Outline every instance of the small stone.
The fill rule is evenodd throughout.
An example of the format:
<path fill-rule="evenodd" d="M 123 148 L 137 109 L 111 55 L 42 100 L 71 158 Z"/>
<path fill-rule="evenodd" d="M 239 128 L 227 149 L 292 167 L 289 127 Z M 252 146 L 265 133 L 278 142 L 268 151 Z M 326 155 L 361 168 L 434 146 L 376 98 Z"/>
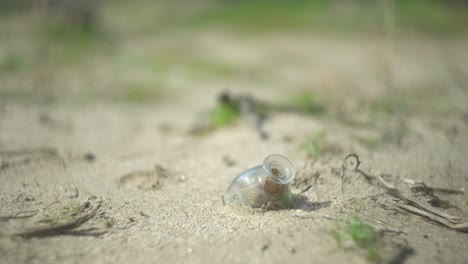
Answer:
<path fill-rule="evenodd" d="M 71 199 L 76 198 L 79 196 L 79 192 L 77 188 L 76 187 L 74 188 L 66 188 L 65 191 L 67 197 Z"/>
<path fill-rule="evenodd" d="M 282 139 L 283 139 L 283 142 L 288 143 L 292 142 L 292 137 L 289 135 L 284 135 Z"/>
<path fill-rule="evenodd" d="M 224 156 L 222 159 L 225 165 L 229 167 L 231 167 L 237 164 L 237 162 L 230 157 L 228 156 Z"/>
<path fill-rule="evenodd" d="M 180 181 L 186 181 L 186 177 L 187 176 L 184 175 L 180 176 Z"/>
<path fill-rule="evenodd" d="M 83 157 L 86 161 L 91 162 L 95 161 L 96 158 L 94 154 L 90 152 L 89 152 L 85 154 L 84 155 Z"/>

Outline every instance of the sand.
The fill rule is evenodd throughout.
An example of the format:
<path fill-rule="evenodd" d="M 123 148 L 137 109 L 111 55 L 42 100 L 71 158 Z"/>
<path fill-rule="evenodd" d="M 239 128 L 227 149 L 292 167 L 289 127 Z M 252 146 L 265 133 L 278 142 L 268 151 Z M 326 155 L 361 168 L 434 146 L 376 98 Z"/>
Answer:
<path fill-rule="evenodd" d="M 174 90 L 172 99 L 152 104 L 132 104 L 113 102 L 94 102 L 84 105 L 69 103 L 43 104 L 11 101 L 2 103 L 0 110 L 0 157 L 3 165 L 0 169 L 0 216 L 13 216 L 19 212 L 33 210 L 36 214 L 30 217 L 0 221 L 0 263 L 316 263 L 361 263 L 374 262 L 345 233 L 345 223 L 330 218 L 348 219 L 353 214 L 370 224 L 403 230 L 406 234 L 384 234 L 379 239 L 379 253 L 383 263 L 467 263 L 467 235 L 430 222 L 420 217 L 395 209 L 395 201 L 381 189 L 368 183 L 355 173 L 349 173 L 342 193 L 339 169 L 344 157 L 351 152 L 360 155 L 363 171 L 387 173 L 425 182 L 431 186 L 466 191 L 468 184 L 468 124 L 466 120 L 466 95 L 453 85 L 446 88 L 453 96 L 441 98 L 436 94 L 424 103 L 454 107 L 455 111 L 438 115 L 424 111 L 404 117 L 411 132 L 401 141 L 395 140 L 373 149 L 367 148 L 354 139 L 355 134 L 374 135 L 368 129 L 346 125 L 333 117 L 313 117 L 291 113 L 273 113 L 264 125 L 271 137 L 263 141 L 249 123 L 242 120 L 202 136 L 192 135 L 189 131 L 199 117 L 198 113 L 214 105 L 222 86 L 217 83 L 205 88 Z M 292 209 L 272 210 L 226 207 L 220 199 L 233 178 L 248 168 L 260 164 L 265 157 L 274 152 L 290 159 L 298 171 L 297 179 L 291 190 L 297 194 L 308 184 L 312 184 Z M 265 49 L 295 52 L 314 47 L 309 66 L 326 57 L 326 52 L 339 53 L 325 63 L 331 69 L 342 68 L 355 86 L 359 86 L 358 93 L 373 98 L 373 93 L 382 95 L 382 90 L 372 88 L 375 80 L 363 78 L 373 66 L 366 60 L 360 60 L 368 52 L 356 40 L 326 41 L 313 39 L 302 41 L 292 40 L 289 46 L 272 41 L 256 42 L 258 48 L 270 43 Z M 429 49 L 424 43 L 409 40 L 403 43 L 395 60 L 395 67 L 414 67 L 413 75 L 400 74 L 396 82 L 411 83 L 415 79 L 440 80 L 437 59 L 425 56 L 434 52 L 418 48 L 417 43 Z M 72 232 L 53 236 L 26 239 L 7 236 L 30 227 L 45 225 L 77 217 L 69 214 L 91 197 L 91 207 L 99 200 L 103 202 L 96 216 Z M 315 159 L 308 158 L 301 145 L 305 138 L 317 131 L 326 131 L 328 141 L 339 147 L 333 151 L 326 151 Z M 466 220 L 468 214 L 467 195 L 437 195 L 451 205 L 443 210 Z M 253 95 L 273 101 L 288 94 L 290 90 L 265 84 L 256 90 L 230 88 L 235 94 L 248 91 Z M 324 89 L 339 101 L 354 104 L 345 97 L 352 89 L 336 90 Z M 316 73 L 319 82 L 327 83 L 326 66 Z M 295 79 L 294 68 L 285 67 L 285 78 Z M 206 45 L 226 47 L 229 41 L 221 39 Z M 410 194 L 409 187 L 400 181 L 393 181 L 397 186 Z M 342 244 L 337 243 L 332 233 L 343 232 Z M 327 51 L 325 43 L 339 49 L 335 52 Z M 212 40 L 212 36 L 199 38 Z M 240 47 L 249 48 L 252 43 Z M 340 79 L 331 78 L 329 83 Z"/>

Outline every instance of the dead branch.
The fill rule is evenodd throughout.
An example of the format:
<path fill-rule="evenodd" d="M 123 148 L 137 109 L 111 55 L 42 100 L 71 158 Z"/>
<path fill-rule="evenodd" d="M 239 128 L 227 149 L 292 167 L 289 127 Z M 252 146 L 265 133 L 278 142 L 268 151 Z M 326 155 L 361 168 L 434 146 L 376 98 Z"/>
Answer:
<path fill-rule="evenodd" d="M 407 232 L 403 230 L 389 227 L 381 226 L 373 226 L 374 230 L 378 233 L 384 234 L 382 233 L 393 233 L 398 235 L 399 234 L 403 234 L 407 235 Z"/>
<path fill-rule="evenodd" d="M 343 162 L 341 173 L 342 181 L 342 191 L 343 187 L 344 176 L 346 169 L 346 165 L 349 159 L 354 158 L 355 159 L 348 163 L 353 166 L 353 171 L 357 172 L 364 176 L 368 181 L 377 178 L 379 184 L 392 196 L 409 204 L 408 205 L 402 204 L 398 204 L 398 207 L 410 212 L 424 217 L 434 222 L 438 223 L 455 230 L 462 231 L 468 231 L 468 222 L 460 223 L 461 218 L 459 217 L 453 216 L 439 210 L 424 202 L 418 201 L 407 196 L 394 186 L 385 181 L 382 177 L 382 174 L 377 175 L 377 177 L 370 175 L 359 169 L 360 162 L 359 157 L 355 154 L 351 154 L 346 156 Z M 408 183 L 419 183 L 425 186 L 425 184 L 421 182 L 416 182 L 409 179 L 403 179 Z"/>
<path fill-rule="evenodd" d="M 345 172 L 349 169 L 353 171 L 357 172 L 363 176 L 370 184 L 375 177 L 372 176 L 359 169 L 360 163 L 361 163 L 358 156 L 357 155 L 353 153 L 346 156 L 341 167 L 341 173 L 340 171 L 341 179 L 341 189 L 343 194 L 344 192 L 344 178 Z M 347 168 L 347 167 L 348 162 L 352 167 L 351 168 Z"/>
<path fill-rule="evenodd" d="M 464 191 L 445 188 L 435 188 L 427 186 L 416 186 L 411 188 L 413 190 L 411 191 L 419 192 L 417 191 L 422 191 L 427 194 L 435 193 L 435 192 L 447 194 L 456 195 L 463 195 L 464 193 Z"/>
<path fill-rule="evenodd" d="M 424 202 L 421 202 L 406 196 L 399 190 L 395 187 L 386 182 L 380 175 L 378 175 L 378 179 L 380 184 L 387 190 L 389 194 L 406 202 L 413 205 L 414 206 L 423 210 L 425 210 L 433 214 L 444 218 L 453 223 L 458 223 L 460 219 L 460 217 L 458 217 L 452 216 L 435 208 Z"/>
<path fill-rule="evenodd" d="M 295 216 L 301 218 L 312 218 L 316 217 L 316 216 L 333 220 L 337 220 L 342 221 L 342 219 L 341 219 L 336 216 L 325 214 L 314 212 L 312 213 L 296 213 Z"/>
<path fill-rule="evenodd" d="M 0 216 L 0 221 L 4 221 L 14 219 L 28 218 L 33 216 L 37 214 L 38 212 L 38 210 L 34 210 L 30 211 L 22 211 L 17 213 L 13 215 L 4 216 Z"/>
<path fill-rule="evenodd" d="M 312 218 L 319 217 L 333 220 L 343 222 L 350 224 L 356 223 L 355 222 L 351 220 L 343 219 L 333 215 L 323 214 L 315 212 L 311 213 L 299 213 L 295 214 L 296 217 L 303 218 Z M 394 233 L 398 235 L 399 234 L 407 234 L 407 232 L 406 231 L 394 228 L 382 226 L 383 225 L 377 225 L 367 224 L 369 225 L 378 233 Z"/>
<path fill-rule="evenodd" d="M 461 190 L 458 190 L 446 188 L 437 188 L 428 186 L 425 182 L 421 181 L 418 181 L 407 178 L 403 178 L 403 181 L 408 184 L 413 185 L 410 189 L 414 192 L 422 192 L 428 195 L 431 195 L 436 192 L 453 195 L 463 195 L 465 191 Z"/>
<path fill-rule="evenodd" d="M 39 159 L 57 159 L 64 162 L 60 157 L 57 149 L 49 147 L 41 147 L 37 148 L 24 149 L 8 150 L 0 150 L 0 170 L 5 169 L 11 166 L 27 165 Z"/>
<path fill-rule="evenodd" d="M 93 218 L 96 214 L 102 203 L 98 203 L 95 208 L 88 213 L 71 221 L 63 223 L 42 227 L 31 228 L 21 232 L 10 235 L 15 236 L 26 238 L 37 237 L 52 236 L 61 234 L 76 228 L 80 226 L 89 220 Z"/>
<path fill-rule="evenodd" d="M 55 156 L 59 155 L 57 149 L 48 147 L 41 147 L 37 148 L 26 149 L 8 150 L 4 150 L 0 151 L 0 156 L 15 156 L 32 155 L 36 154 L 40 155 L 49 156 Z"/>
<path fill-rule="evenodd" d="M 306 192 L 312 188 L 312 185 L 309 185 L 307 186 L 300 190 L 302 191 L 298 192 L 301 194 Z"/>
<path fill-rule="evenodd" d="M 443 225 L 449 228 L 460 231 L 467 232 L 468 230 L 468 222 L 458 223 L 453 223 L 442 217 L 432 214 L 429 212 L 422 210 L 410 205 L 401 204 L 397 204 L 397 206 L 410 212 L 424 217 L 432 221 Z"/>

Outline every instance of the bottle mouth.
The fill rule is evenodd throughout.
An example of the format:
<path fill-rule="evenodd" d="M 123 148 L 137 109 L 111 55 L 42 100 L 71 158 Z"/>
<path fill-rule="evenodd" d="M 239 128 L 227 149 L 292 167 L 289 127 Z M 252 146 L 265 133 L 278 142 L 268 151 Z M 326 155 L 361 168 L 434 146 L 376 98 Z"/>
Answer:
<path fill-rule="evenodd" d="M 265 158 L 263 162 L 263 168 L 273 180 L 281 184 L 286 184 L 290 182 L 294 179 L 295 175 L 295 170 L 291 162 L 285 157 L 281 155 L 277 154 L 272 154 Z"/>

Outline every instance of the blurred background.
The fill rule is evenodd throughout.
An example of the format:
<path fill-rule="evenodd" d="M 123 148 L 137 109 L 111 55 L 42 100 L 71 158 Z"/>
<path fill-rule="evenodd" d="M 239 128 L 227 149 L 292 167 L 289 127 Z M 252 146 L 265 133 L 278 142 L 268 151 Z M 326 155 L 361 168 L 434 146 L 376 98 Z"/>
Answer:
<path fill-rule="evenodd" d="M 304 199 L 304 213 L 328 208 L 339 218 L 354 212 L 373 222 L 411 231 L 405 239 L 388 245 L 400 252 L 394 260 L 398 263 L 414 252 L 419 258 L 412 262 L 466 262 L 466 237 L 436 226 L 432 229 L 407 215 L 390 215 L 382 222 L 371 219 L 385 218 L 380 208 L 391 209 L 393 205 L 375 195 L 376 189 L 350 173 L 344 194 L 339 179 L 342 158 L 349 153 L 359 153 L 366 173 L 377 175 L 377 170 L 399 176 L 394 179 L 401 187 L 406 176 L 420 185 L 456 190 L 438 198 L 425 191 L 417 194 L 424 201 L 456 215 L 467 215 L 468 195 L 458 195 L 468 188 L 468 0 L 67 0 L 0 0 L 0 174 L 2 181 L 0 198 L 6 209 L 1 214 L 19 216 L 18 210 L 37 209 L 55 224 L 55 215 L 76 214 L 66 203 L 75 202 L 89 195 L 105 198 L 96 223 L 114 233 L 91 244 L 72 237 L 26 242 L 5 237 L 0 242 L 0 251 L 14 263 L 38 259 L 46 263 L 61 260 L 101 260 L 104 253 L 111 260 L 123 259 L 140 260 L 163 258 L 170 263 L 214 257 L 237 260 L 238 256 L 248 256 L 250 260 L 310 260 L 311 256 L 338 262 L 358 262 L 345 241 L 342 248 L 339 233 L 311 221 L 303 222 L 282 212 L 271 214 L 223 211 L 220 196 L 234 176 L 272 153 L 281 153 L 291 159 L 300 173 L 295 188 L 303 193 L 313 187 Z M 338 246 L 309 247 L 329 234 L 336 239 Z M 22 229 L 27 222 L 3 221 L 3 226 L 13 224 Z M 250 126 L 228 126 L 238 120 L 248 121 Z M 49 203 L 67 210 L 43 210 Z M 340 248 L 345 249 L 346 255 L 330 258 Z M 291 239 L 277 244 L 275 239 L 285 235 Z"/>
<path fill-rule="evenodd" d="M 282 100 L 313 109 L 329 108 L 336 112 L 345 112 L 363 105 L 382 111 L 409 110 L 431 115 L 466 114 L 468 55 L 466 36 L 468 29 L 468 1 L 458 0 L 315 0 L 194 0 L 190 1 L 108 0 L 0 0 L 0 102 L 88 104 L 99 102 L 142 104 L 213 101 L 217 93 L 226 89 L 238 93 L 247 93 L 274 101 Z"/>

